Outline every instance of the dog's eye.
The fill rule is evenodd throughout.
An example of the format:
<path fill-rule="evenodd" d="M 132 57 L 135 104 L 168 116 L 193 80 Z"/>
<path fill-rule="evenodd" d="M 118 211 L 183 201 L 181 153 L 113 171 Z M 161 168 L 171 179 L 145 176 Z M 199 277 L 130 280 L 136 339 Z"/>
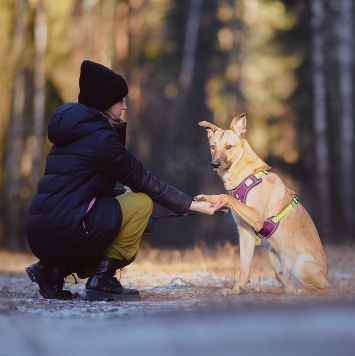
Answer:
<path fill-rule="evenodd" d="M 226 150 L 228 150 L 232 148 L 232 145 L 226 145 L 225 149 L 226 147 Z"/>
<path fill-rule="evenodd" d="M 215 145 L 211 145 L 210 147 L 212 150 L 215 149 Z"/>

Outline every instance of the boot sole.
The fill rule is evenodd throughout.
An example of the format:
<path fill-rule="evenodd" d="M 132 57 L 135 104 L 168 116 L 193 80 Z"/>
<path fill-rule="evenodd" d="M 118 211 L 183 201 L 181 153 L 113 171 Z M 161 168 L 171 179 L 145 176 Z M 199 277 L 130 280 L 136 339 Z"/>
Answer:
<path fill-rule="evenodd" d="M 84 300 L 91 301 L 139 301 L 141 300 L 141 296 L 139 294 L 135 295 L 123 294 L 114 294 L 101 291 L 93 290 L 89 290 L 85 289 L 83 292 L 82 297 Z"/>
<path fill-rule="evenodd" d="M 62 290 L 63 295 L 62 296 L 58 296 L 52 289 L 48 288 L 47 287 L 43 288 L 43 284 L 45 285 L 48 283 L 41 270 L 36 264 L 31 265 L 25 268 L 27 274 L 31 280 L 31 281 L 35 283 L 40 287 L 39 292 L 43 298 L 48 299 L 70 300 L 71 299 L 79 299 L 80 297 L 78 293 L 76 293 L 73 295 L 70 291 L 66 290 Z"/>

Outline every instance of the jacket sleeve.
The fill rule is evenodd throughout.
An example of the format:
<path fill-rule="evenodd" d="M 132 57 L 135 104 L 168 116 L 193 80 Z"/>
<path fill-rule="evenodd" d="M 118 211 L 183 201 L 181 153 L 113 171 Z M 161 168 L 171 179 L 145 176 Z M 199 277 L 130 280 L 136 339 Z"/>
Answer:
<path fill-rule="evenodd" d="M 128 186 L 135 192 L 142 192 L 150 196 L 153 201 L 162 206 L 178 214 L 182 214 L 188 211 L 193 199 L 184 193 L 160 180 L 149 171 L 143 168 L 143 164 L 122 145 L 113 131 L 108 130 L 99 136 L 97 143 L 96 156 L 97 161 L 104 173 L 114 177 L 117 181 L 124 185 Z"/>

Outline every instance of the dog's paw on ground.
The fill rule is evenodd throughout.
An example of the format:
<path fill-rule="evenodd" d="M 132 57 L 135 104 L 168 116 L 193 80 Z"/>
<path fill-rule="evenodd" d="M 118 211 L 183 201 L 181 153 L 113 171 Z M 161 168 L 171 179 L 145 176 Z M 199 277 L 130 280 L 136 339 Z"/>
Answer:
<path fill-rule="evenodd" d="M 269 278 L 265 280 L 261 280 L 257 278 L 252 278 L 249 283 L 246 287 L 247 290 L 258 293 L 267 293 L 280 294 L 284 292 L 282 286 L 279 281 L 275 278 Z"/>
<path fill-rule="evenodd" d="M 232 288 L 224 288 L 222 291 L 222 295 L 225 296 L 233 295 L 237 295 L 241 294 L 243 290 L 240 286 L 237 285 Z"/>
<path fill-rule="evenodd" d="M 258 285 L 260 286 L 256 286 L 255 289 L 253 289 L 254 292 L 259 293 L 265 293 L 280 294 L 284 293 L 284 291 L 282 287 L 274 286 L 262 285 Z"/>

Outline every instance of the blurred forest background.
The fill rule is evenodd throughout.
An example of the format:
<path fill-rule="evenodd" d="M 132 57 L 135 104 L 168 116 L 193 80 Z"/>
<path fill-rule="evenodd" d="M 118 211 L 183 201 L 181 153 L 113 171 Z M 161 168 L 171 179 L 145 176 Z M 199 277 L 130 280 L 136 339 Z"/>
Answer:
<path fill-rule="evenodd" d="M 248 139 L 255 151 L 273 167 L 297 193 L 315 221 L 324 243 L 350 243 L 355 241 L 354 190 L 354 24 L 355 6 L 352 0 L 117 0 L 0 0 L 0 7 L 0 218 L 0 248 L 27 251 L 26 221 L 29 205 L 44 167 L 45 157 L 50 147 L 45 131 L 51 115 L 62 102 L 77 101 L 80 64 L 85 58 L 97 61 L 124 75 L 130 85 L 126 114 L 131 136 L 130 150 L 159 178 L 193 196 L 202 193 L 219 193 L 225 190 L 216 173 L 211 170 L 209 149 L 205 131 L 196 124 L 205 119 L 227 129 L 234 116 L 246 111 L 248 120 Z M 181 248 L 203 243 L 209 246 L 225 241 L 238 242 L 237 232 L 230 214 L 217 214 L 213 216 L 195 216 L 160 221 L 157 232 L 145 238 L 152 246 Z M 158 215 L 170 213 L 157 206 L 155 211 Z"/>

